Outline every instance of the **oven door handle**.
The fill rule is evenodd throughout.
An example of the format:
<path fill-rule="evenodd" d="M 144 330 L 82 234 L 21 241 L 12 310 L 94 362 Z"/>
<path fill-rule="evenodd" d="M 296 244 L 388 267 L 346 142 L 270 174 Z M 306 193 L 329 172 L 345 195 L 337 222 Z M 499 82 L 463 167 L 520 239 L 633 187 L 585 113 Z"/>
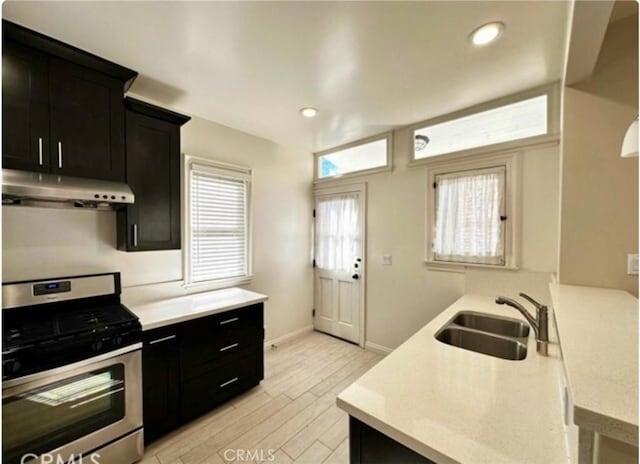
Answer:
<path fill-rule="evenodd" d="M 7 380 L 2 382 L 3 398 L 16 394 L 7 390 L 28 383 L 39 381 L 39 380 L 78 370 L 96 363 L 118 357 L 134 351 L 141 350 L 143 343 L 137 343 L 87 359 L 79 361 L 75 363 L 32 374 L 26 375 L 18 378 Z"/>
<path fill-rule="evenodd" d="M 122 387 L 115 390 L 110 391 L 92 398 L 87 400 L 82 401 L 69 406 L 69 409 L 73 409 L 77 407 L 85 405 L 97 400 L 110 396 L 117 393 L 122 392 L 124 391 L 124 387 Z"/>

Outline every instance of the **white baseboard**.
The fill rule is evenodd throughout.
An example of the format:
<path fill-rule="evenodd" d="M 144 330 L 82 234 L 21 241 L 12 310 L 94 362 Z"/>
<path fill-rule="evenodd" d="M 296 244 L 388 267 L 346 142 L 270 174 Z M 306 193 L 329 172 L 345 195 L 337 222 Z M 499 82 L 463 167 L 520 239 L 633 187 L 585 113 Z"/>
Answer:
<path fill-rule="evenodd" d="M 386 355 L 392 352 L 394 350 L 392 349 L 382 345 L 367 341 L 366 343 L 365 341 L 365 349 L 376 353 Z"/>
<path fill-rule="evenodd" d="M 292 339 L 296 338 L 309 332 L 313 331 L 313 325 L 309 325 L 299 329 L 291 332 L 271 340 L 265 341 L 264 344 L 264 350 L 270 349 L 273 344 L 279 344 Z"/>

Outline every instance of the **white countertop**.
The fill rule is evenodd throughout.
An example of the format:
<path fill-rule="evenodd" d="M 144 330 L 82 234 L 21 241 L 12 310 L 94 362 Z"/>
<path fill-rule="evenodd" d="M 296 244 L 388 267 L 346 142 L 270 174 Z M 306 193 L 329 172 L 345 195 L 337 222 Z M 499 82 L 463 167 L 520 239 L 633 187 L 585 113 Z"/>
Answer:
<path fill-rule="evenodd" d="M 356 418 L 437 463 L 498 464 L 502 463 L 551 464 L 568 463 L 562 405 L 562 364 L 553 326 L 550 327 L 549 357 L 538 355 L 532 330 L 529 336 L 527 357 L 521 361 L 509 361 L 457 348 L 437 341 L 434 336 L 457 312 L 467 310 L 495 314 L 524 320 L 516 310 L 495 304 L 492 297 L 467 295 L 456 302 L 355 382 L 338 396 L 337 405 Z"/>
<path fill-rule="evenodd" d="M 638 299 L 624 291 L 608 289 L 552 284 L 550 287 L 568 384 L 574 405 L 574 420 L 577 425 L 637 446 L 638 442 Z"/>
<path fill-rule="evenodd" d="M 265 301 L 269 298 L 265 295 L 240 288 L 229 288 L 225 289 L 164 299 L 138 305 L 126 305 L 132 312 L 137 315 L 144 331 L 178 323 Z"/>

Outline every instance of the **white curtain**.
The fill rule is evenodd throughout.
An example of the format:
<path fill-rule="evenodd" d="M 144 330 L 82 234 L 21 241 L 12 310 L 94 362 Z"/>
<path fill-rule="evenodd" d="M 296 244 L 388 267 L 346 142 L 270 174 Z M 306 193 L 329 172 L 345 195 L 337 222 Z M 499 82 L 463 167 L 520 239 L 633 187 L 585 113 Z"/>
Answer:
<path fill-rule="evenodd" d="M 442 175 L 436 178 L 436 219 L 433 248 L 436 260 L 500 265 L 504 264 L 504 224 L 500 217 L 503 213 L 505 178 L 504 167 L 490 170 Z"/>
<path fill-rule="evenodd" d="M 315 251 L 316 266 L 322 269 L 343 272 L 350 272 L 353 268 L 355 259 L 360 248 L 360 229 L 359 198 L 357 193 L 347 193 L 328 197 L 318 197 L 316 208 Z"/>

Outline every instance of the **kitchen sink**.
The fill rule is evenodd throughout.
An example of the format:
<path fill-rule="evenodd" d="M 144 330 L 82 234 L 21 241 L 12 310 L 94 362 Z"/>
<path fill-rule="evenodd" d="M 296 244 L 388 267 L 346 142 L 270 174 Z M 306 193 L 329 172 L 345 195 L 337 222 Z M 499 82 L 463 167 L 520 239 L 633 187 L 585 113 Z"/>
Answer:
<path fill-rule="evenodd" d="M 508 360 L 524 360 L 527 354 L 526 339 L 522 338 L 518 339 L 499 336 L 477 330 L 461 328 L 450 325 L 442 329 L 436 335 L 436 339 L 443 343 L 463 349 L 480 353 Z"/>
<path fill-rule="evenodd" d="M 457 314 L 451 322 L 459 326 L 509 337 L 520 338 L 525 338 L 529 336 L 530 327 L 524 322 L 514 319 L 468 311 L 464 311 Z"/>

